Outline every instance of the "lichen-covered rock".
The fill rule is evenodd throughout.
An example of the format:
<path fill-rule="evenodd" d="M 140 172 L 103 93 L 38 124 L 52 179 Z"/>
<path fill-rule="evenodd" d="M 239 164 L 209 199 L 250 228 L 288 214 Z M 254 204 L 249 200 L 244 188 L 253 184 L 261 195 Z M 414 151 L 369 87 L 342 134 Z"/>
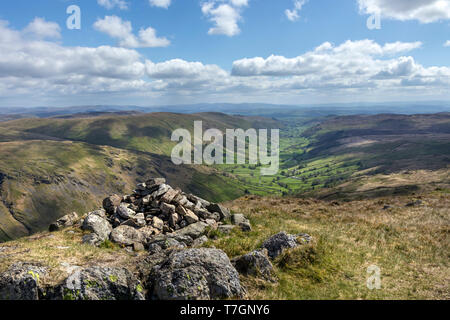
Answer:
<path fill-rule="evenodd" d="M 175 232 L 176 234 L 191 237 L 192 239 L 196 239 L 200 237 L 205 233 L 208 226 L 206 223 L 202 222 L 197 222 Z"/>
<path fill-rule="evenodd" d="M 262 244 L 262 248 L 267 249 L 269 257 L 272 259 L 274 259 L 280 255 L 285 249 L 294 248 L 300 245 L 297 241 L 298 235 L 287 234 L 287 233 L 283 231 L 273 236 L 268 239 Z"/>
<path fill-rule="evenodd" d="M 99 246 L 104 240 L 103 238 L 103 240 L 95 233 L 90 233 L 90 234 L 83 236 L 82 241 L 83 243 L 88 244 L 94 246 Z"/>
<path fill-rule="evenodd" d="M 125 268 L 93 267 L 85 269 L 78 269 L 71 274 L 59 287 L 59 298 L 66 300 L 144 300 L 144 289 L 139 280 Z"/>
<path fill-rule="evenodd" d="M 243 296 L 244 291 L 241 286 L 238 273 L 231 263 L 228 257 L 223 251 L 215 249 L 197 248 L 171 252 L 164 262 L 153 268 L 150 279 L 153 283 L 153 294 L 155 298 L 165 300 L 197 300 L 216 299 L 237 298 Z"/>
<path fill-rule="evenodd" d="M 135 243 L 143 243 L 145 240 L 143 234 L 136 229 L 132 227 L 124 225 L 123 225 L 116 228 L 111 232 L 111 237 L 110 235 L 111 241 L 112 241 L 120 245 L 127 246 L 131 246 Z"/>
<path fill-rule="evenodd" d="M 0 274 L 0 300 L 39 300 L 40 282 L 43 277 L 47 274 L 47 268 L 28 263 L 16 263 L 9 268 L 6 272 Z"/>
<path fill-rule="evenodd" d="M 82 227 L 83 230 L 88 231 L 94 232 L 101 240 L 107 240 L 112 230 L 112 227 L 107 220 L 94 213 L 90 213 L 84 220 Z"/>
<path fill-rule="evenodd" d="M 267 280 L 272 281 L 275 279 L 273 273 L 273 266 L 269 259 L 267 249 L 259 249 L 261 250 L 256 250 L 236 258 L 232 260 L 232 262 L 238 272 L 244 275 L 248 275 L 257 277 L 261 277 Z"/>

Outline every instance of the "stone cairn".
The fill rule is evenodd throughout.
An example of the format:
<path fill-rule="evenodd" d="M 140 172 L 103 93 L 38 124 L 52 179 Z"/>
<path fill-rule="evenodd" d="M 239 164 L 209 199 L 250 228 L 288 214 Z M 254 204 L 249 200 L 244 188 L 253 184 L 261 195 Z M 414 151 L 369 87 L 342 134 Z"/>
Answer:
<path fill-rule="evenodd" d="M 89 213 L 81 223 L 82 229 L 93 232 L 83 237 L 83 242 L 94 245 L 98 245 L 108 239 L 125 247 L 131 247 L 138 251 L 149 247 L 152 241 L 170 238 L 180 240 L 190 247 L 192 241 L 204 235 L 206 228 L 210 227 L 214 229 L 218 228 L 223 232 L 228 232 L 237 226 L 246 231 L 251 231 L 250 222 L 242 215 L 238 214 L 232 216 L 228 209 L 219 204 L 209 202 L 192 194 L 186 194 L 179 189 L 175 189 L 168 185 L 164 178 L 155 178 L 139 184 L 133 194 L 124 196 L 112 195 L 103 200 L 103 209 Z M 225 225 L 223 220 L 230 220 L 234 225 Z M 59 226 L 53 225 L 53 230 L 57 230 Z M 64 222 L 69 219 L 63 217 Z"/>

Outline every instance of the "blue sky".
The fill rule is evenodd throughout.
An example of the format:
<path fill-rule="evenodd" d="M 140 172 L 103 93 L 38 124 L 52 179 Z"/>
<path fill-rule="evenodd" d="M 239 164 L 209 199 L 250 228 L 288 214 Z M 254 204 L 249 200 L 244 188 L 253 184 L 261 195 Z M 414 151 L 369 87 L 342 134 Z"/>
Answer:
<path fill-rule="evenodd" d="M 450 0 L 338 0 L 97 0 L 68 1 L 64 0 L 16 1 L 0 1 L 0 48 L 0 106 L 107 104 L 135 104 L 144 105 L 213 102 L 325 103 L 336 102 L 449 100 L 450 46 L 445 45 L 450 39 Z M 75 4 L 81 9 L 81 30 L 68 30 L 66 8 Z M 380 17 L 381 29 L 367 28 L 367 18 L 376 13 Z"/>

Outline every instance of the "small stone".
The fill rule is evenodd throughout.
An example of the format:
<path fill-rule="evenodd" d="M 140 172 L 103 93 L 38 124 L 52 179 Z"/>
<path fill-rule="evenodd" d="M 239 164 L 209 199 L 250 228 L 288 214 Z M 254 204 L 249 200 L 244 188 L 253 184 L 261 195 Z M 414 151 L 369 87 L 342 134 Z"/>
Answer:
<path fill-rule="evenodd" d="M 169 204 L 162 202 L 160 206 L 161 211 L 166 215 L 171 215 L 169 214 L 175 213 L 176 209 L 174 205 Z"/>

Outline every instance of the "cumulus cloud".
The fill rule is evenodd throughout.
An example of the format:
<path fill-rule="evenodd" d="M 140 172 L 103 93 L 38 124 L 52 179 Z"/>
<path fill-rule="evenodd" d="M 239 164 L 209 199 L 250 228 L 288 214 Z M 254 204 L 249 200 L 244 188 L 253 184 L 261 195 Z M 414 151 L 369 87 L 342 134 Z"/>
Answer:
<path fill-rule="evenodd" d="M 109 10 L 113 9 L 116 7 L 120 9 L 120 10 L 124 10 L 128 9 L 128 4 L 126 1 L 122 0 L 97 0 L 97 2 L 99 5 L 104 7 Z"/>
<path fill-rule="evenodd" d="M 294 7 L 292 10 L 288 9 L 285 10 L 285 14 L 287 18 L 291 21 L 295 21 L 299 19 L 300 18 L 299 13 L 304 5 L 307 1 L 308 0 L 295 0 L 294 3 Z"/>
<path fill-rule="evenodd" d="M 400 42 L 388 43 L 382 46 L 372 40 L 362 40 L 360 41 L 348 41 L 336 47 L 328 42 L 322 44 L 313 51 L 294 58 L 289 58 L 273 55 L 265 59 L 261 57 L 249 58 L 238 60 L 233 63 L 232 74 L 236 76 L 293 76 L 310 75 L 323 73 L 328 75 L 345 73 L 347 76 L 354 75 L 367 74 L 371 72 L 370 67 L 378 67 L 383 63 L 375 59 L 376 56 L 385 56 L 409 51 L 420 47 L 422 42 L 404 43 Z"/>
<path fill-rule="evenodd" d="M 242 19 L 241 12 L 242 8 L 248 6 L 248 0 L 210 0 L 202 3 L 202 12 L 210 21 L 214 23 L 213 27 L 209 29 L 208 34 L 215 35 L 225 35 L 231 37 L 239 34 L 241 30 L 240 29 L 238 23 Z"/>
<path fill-rule="evenodd" d="M 450 40 L 448 40 L 444 43 L 444 47 L 450 47 Z"/>
<path fill-rule="evenodd" d="M 149 0 L 150 5 L 152 6 L 159 7 L 167 9 L 171 4 L 171 0 Z"/>
<path fill-rule="evenodd" d="M 31 34 L 35 35 L 36 37 L 43 38 L 60 38 L 61 36 L 60 31 L 61 33 L 61 29 L 60 27 L 57 23 L 53 22 L 47 22 L 44 18 L 36 17 L 33 21 L 28 24 L 24 31 Z"/>
<path fill-rule="evenodd" d="M 421 42 L 397 42 L 381 44 L 371 40 L 349 41 L 336 45 L 326 41 L 313 49 L 293 58 L 275 55 L 266 58 L 258 57 L 235 60 L 231 73 L 217 65 L 178 59 L 156 62 L 147 59 L 134 49 L 107 46 L 91 47 L 70 47 L 38 37 L 30 37 L 27 31 L 12 29 L 6 21 L 0 21 L 0 103 L 4 105 L 8 101 L 20 101 L 25 104 L 29 102 L 44 104 L 74 99 L 75 103 L 127 103 L 146 104 L 149 99 L 155 103 L 169 100 L 174 103 L 231 101 L 242 102 L 242 100 L 291 103 L 296 103 L 301 99 L 337 99 L 341 98 L 363 100 L 370 96 L 387 100 L 396 95 L 404 98 L 429 96 L 434 98 L 447 95 L 450 82 L 450 68 L 446 66 L 425 67 L 409 54 L 421 46 Z M 114 29 L 117 38 L 129 33 L 131 27 L 123 29 Z"/>
<path fill-rule="evenodd" d="M 132 48 L 161 47 L 166 47 L 171 44 L 168 39 L 163 37 L 161 38 L 157 37 L 156 30 L 150 27 L 144 29 L 140 29 L 138 36 L 134 36 L 131 21 L 125 21 L 116 16 L 107 16 L 103 19 L 99 19 L 94 23 L 94 28 L 99 31 L 107 34 L 111 37 L 119 40 L 119 45 L 123 47 Z"/>
<path fill-rule="evenodd" d="M 423 23 L 430 23 L 442 20 L 450 20 L 450 0 L 394 0 L 396 1 L 388 0 L 358 0 L 360 11 L 365 14 L 370 14 L 379 13 L 383 17 L 402 21 L 411 20 L 417 20 Z"/>
<path fill-rule="evenodd" d="M 219 77 L 226 78 L 229 74 L 216 65 L 205 65 L 200 62 L 188 62 L 181 59 L 174 59 L 159 63 L 154 63 L 148 60 L 146 62 L 146 69 L 148 77 L 159 79 L 173 79 L 177 78 L 184 79 L 188 78 L 191 79 L 209 79 Z"/>

